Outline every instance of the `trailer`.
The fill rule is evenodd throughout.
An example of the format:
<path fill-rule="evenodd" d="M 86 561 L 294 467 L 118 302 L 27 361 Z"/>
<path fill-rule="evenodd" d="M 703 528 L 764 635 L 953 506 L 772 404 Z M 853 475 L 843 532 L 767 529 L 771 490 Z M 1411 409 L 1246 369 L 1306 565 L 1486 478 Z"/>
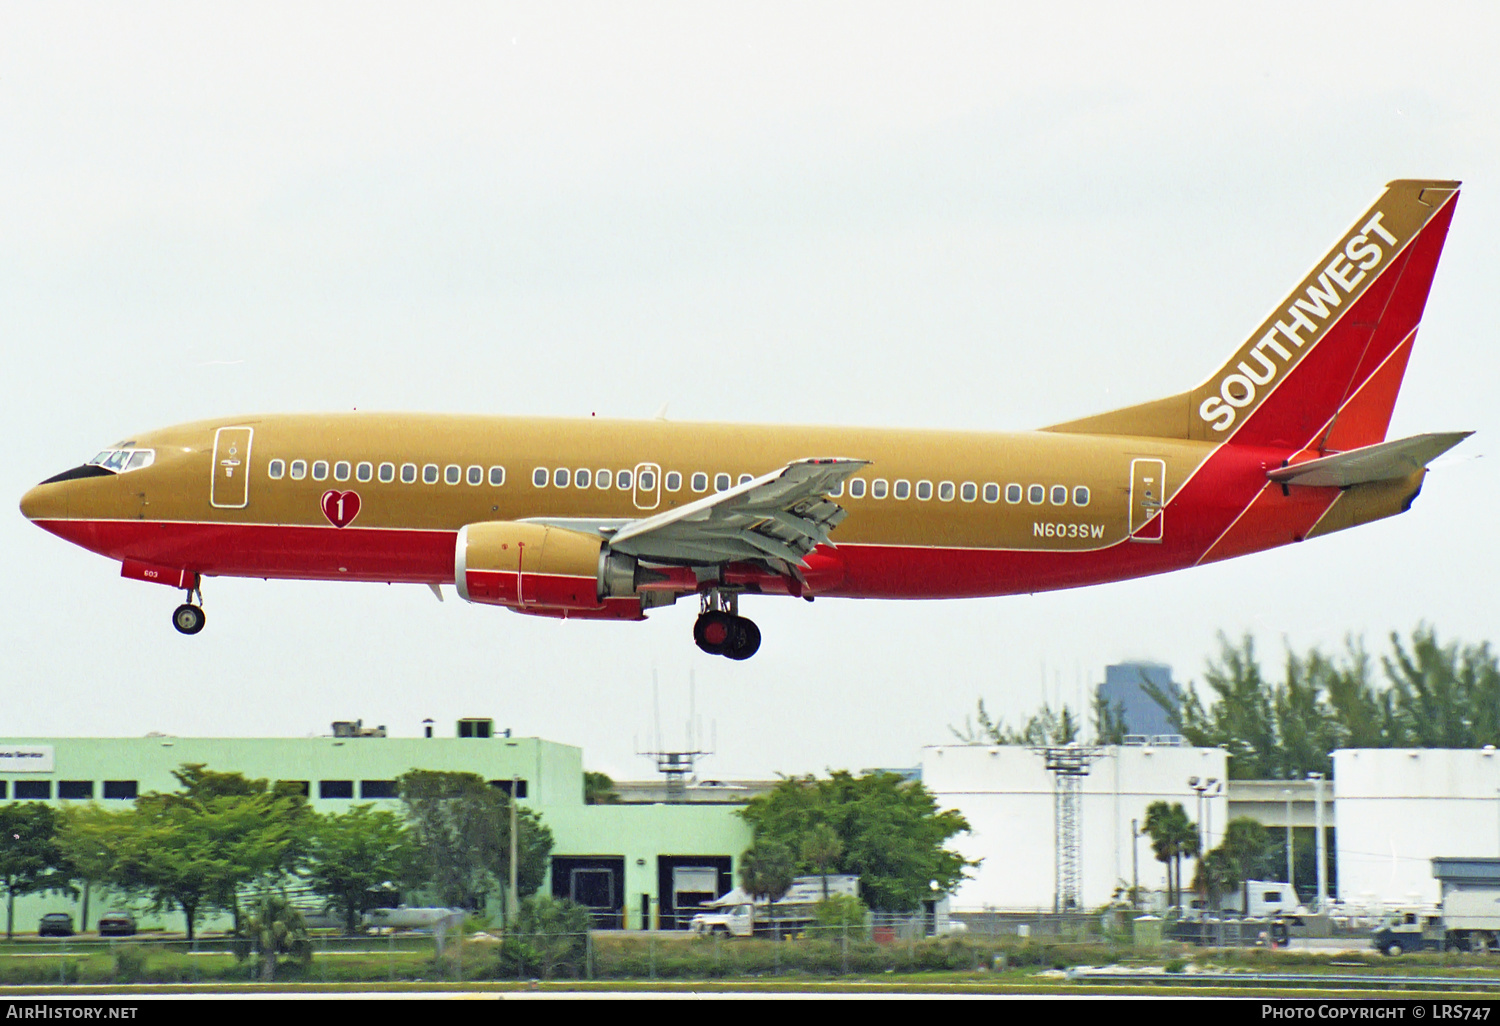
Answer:
<path fill-rule="evenodd" d="M 1442 897 L 1438 910 L 1432 913 L 1408 912 L 1388 917 L 1374 932 L 1373 945 L 1389 956 L 1418 951 L 1464 951 L 1488 953 L 1500 952 L 1500 858 L 1468 858 L 1440 857 L 1432 859 L 1433 874 L 1440 882 Z"/>

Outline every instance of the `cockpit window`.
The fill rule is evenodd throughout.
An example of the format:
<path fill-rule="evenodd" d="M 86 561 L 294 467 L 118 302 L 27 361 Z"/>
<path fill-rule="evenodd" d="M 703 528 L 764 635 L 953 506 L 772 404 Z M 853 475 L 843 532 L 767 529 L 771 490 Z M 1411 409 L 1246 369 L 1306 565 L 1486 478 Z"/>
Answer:
<path fill-rule="evenodd" d="M 149 449 L 122 448 L 103 451 L 87 462 L 86 466 L 97 467 L 115 473 L 121 473 L 150 466 L 154 462 L 155 450 Z"/>

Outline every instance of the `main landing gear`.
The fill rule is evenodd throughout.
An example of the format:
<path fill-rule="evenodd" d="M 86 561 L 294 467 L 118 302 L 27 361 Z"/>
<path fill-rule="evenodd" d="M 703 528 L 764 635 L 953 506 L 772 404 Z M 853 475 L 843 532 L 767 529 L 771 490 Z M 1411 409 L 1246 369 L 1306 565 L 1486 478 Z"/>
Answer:
<path fill-rule="evenodd" d="M 187 601 L 175 610 L 172 617 L 173 626 L 183 635 L 195 635 L 203 629 L 206 618 L 201 605 L 202 599 L 201 590 L 195 587 L 187 591 Z M 196 595 L 197 603 L 192 602 Z"/>
<path fill-rule="evenodd" d="M 706 653 L 725 656 L 734 660 L 745 660 L 754 655 L 760 646 L 761 634 L 754 622 L 737 614 L 737 595 L 713 590 L 703 595 L 702 609 L 693 629 L 695 643 Z"/>

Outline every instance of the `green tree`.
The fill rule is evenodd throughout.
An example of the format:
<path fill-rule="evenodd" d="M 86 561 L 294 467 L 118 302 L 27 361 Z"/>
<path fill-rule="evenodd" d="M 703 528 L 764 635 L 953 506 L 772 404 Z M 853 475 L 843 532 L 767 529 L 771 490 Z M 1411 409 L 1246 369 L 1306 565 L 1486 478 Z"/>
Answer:
<path fill-rule="evenodd" d="M 936 881 L 941 892 L 951 891 L 962 879 L 969 864 L 959 854 L 943 847 L 950 838 L 969 829 L 967 821 L 955 810 L 938 811 L 936 800 L 919 781 L 907 781 L 896 774 L 878 772 L 856 777 L 846 771 L 836 771 L 827 779 L 804 777 L 783 779 L 768 793 L 754 797 L 738 814 L 753 826 L 756 846 L 764 840 L 777 840 L 791 852 L 798 871 L 807 873 L 828 871 L 859 876 L 864 899 L 873 908 L 884 911 L 913 911 L 932 896 L 931 882 Z M 817 833 L 820 824 L 826 825 L 842 844 L 842 853 L 821 865 L 806 858 L 803 845 L 807 838 Z"/>
<path fill-rule="evenodd" d="M 1123 702 L 1110 703 L 1103 694 L 1096 694 L 1093 705 L 1095 743 L 1101 745 L 1122 745 L 1128 732 L 1125 718 L 1125 711 Z"/>
<path fill-rule="evenodd" d="M 596 771 L 585 771 L 583 780 L 585 804 L 593 805 L 598 804 L 619 804 L 620 796 L 615 790 L 614 780 L 605 773 Z"/>
<path fill-rule="evenodd" d="M 1246 915 L 1249 911 L 1248 882 L 1260 876 L 1267 868 L 1267 858 L 1273 846 L 1268 832 L 1262 824 L 1250 817 L 1237 817 L 1228 823 L 1223 841 L 1217 851 L 1223 851 L 1225 860 L 1233 867 L 1233 875 L 1243 888 L 1242 910 Z"/>
<path fill-rule="evenodd" d="M 1211 850 L 1198 859 L 1192 882 L 1193 889 L 1204 897 L 1208 908 L 1219 910 L 1223 895 L 1240 883 L 1237 867 L 1221 846 Z"/>
<path fill-rule="evenodd" d="M 843 842 L 830 826 L 825 821 L 814 824 L 810 832 L 803 837 L 800 851 L 803 864 L 809 865 L 817 871 L 822 880 L 822 898 L 825 902 L 829 900 L 829 892 L 827 879 L 830 868 L 836 864 L 843 851 Z"/>
<path fill-rule="evenodd" d="M 1196 826 L 1190 821 L 1182 804 L 1157 801 L 1148 805 L 1143 830 L 1151 839 L 1153 852 L 1157 860 L 1166 864 L 1168 880 L 1168 902 L 1175 907 L 1181 903 L 1181 859 L 1197 856 L 1200 842 Z"/>
<path fill-rule="evenodd" d="M 301 912 L 281 893 L 267 893 L 258 901 L 248 926 L 250 935 L 256 944 L 260 959 L 260 977 L 263 982 L 273 982 L 279 958 L 285 954 L 305 968 L 312 962 L 312 946 L 307 927 Z"/>
<path fill-rule="evenodd" d="M 113 877 L 113 870 L 116 863 L 118 842 L 123 823 L 121 816 L 91 803 L 86 805 L 68 805 L 59 810 L 55 839 L 71 878 L 82 892 L 81 931 L 88 931 L 90 895 L 95 886 L 108 883 Z"/>
<path fill-rule="evenodd" d="M 336 815 L 315 816 L 306 838 L 302 875 L 314 892 L 322 896 L 344 917 L 346 933 L 355 933 L 360 914 L 372 907 L 372 891 L 389 882 L 401 887 L 420 878 L 419 852 L 415 837 L 398 814 L 362 803 Z"/>
<path fill-rule="evenodd" d="M 489 894 L 508 888 L 510 860 L 510 797 L 474 773 L 413 770 L 397 778 L 400 792 L 430 883 L 445 904 L 468 909 L 481 908 Z M 517 808 L 518 890 L 523 898 L 537 891 L 545 878 L 554 837 L 533 810 Z"/>
<path fill-rule="evenodd" d="M 1382 661 L 1391 685 L 1393 709 L 1405 746 L 1444 748 L 1475 748 L 1500 743 L 1500 670 L 1488 644 L 1461 647 L 1456 641 L 1441 645 L 1432 627 L 1423 624 L 1414 631 L 1407 645 L 1394 632 L 1391 636 L 1393 654 Z"/>
<path fill-rule="evenodd" d="M 588 908 L 569 899 L 557 899 L 545 894 L 535 894 L 522 901 L 515 935 L 506 939 L 507 955 L 524 972 L 539 972 L 543 979 L 551 979 L 559 968 L 570 967 L 576 975 L 586 951 L 587 935 L 593 924 L 592 915 Z"/>
<path fill-rule="evenodd" d="M 4 886 L 7 898 L 7 941 L 13 938 L 14 901 L 17 896 L 44 891 L 68 889 L 68 872 L 63 854 L 55 842 L 57 814 L 53 808 L 40 802 L 0 804 L 0 885 Z"/>
<path fill-rule="evenodd" d="M 1059 712 L 1046 703 L 1019 731 L 1008 728 L 1001 719 L 989 715 L 981 698 L 974 719 L 966 718 L 963 730 L 950 725 L 950 730 L 956 738 L 967 744 L 989 744 L 1038 747 L 1067 745 L 1079 740 L 1081 730 L 1077 717 L 1065 703 Z"/>
<path fill-rule="evenodd" d="M 753 898 L 765 895 L 768 901 L 768 918 L 775 923 L 775 903 L 790 887 L 795 877 L 796 863 L 791 849 L 781 841 L 769 838 L 760 839 L 742 854 L 740 861 L 740 878 L 742 888 Z"/>

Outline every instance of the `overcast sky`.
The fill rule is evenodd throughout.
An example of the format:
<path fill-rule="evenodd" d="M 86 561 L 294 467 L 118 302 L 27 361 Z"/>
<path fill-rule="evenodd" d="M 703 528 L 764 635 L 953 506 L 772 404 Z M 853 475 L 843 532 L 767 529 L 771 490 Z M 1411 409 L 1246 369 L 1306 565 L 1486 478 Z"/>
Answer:
<path fill-rule="evenodd" d="M 422 720 L 486 714 L 519 733 L 583 746 L 585 764 L 621 778 L 648 777 L 655 673 L 666 744 L 683 746 L 690 680 L 718 748 L 703 777 L 912 765 L 981 699 L 1014 722 L 1049 697 L 1072 702 L 1114 661 L 1150 657 L 1198 680 L 1219 632 L 1255 634 L 1266 657 L 1362 635 L 1374 649 L 1426 619 L 1446 638 L 1498 640 L 1495 438 L 1499 432 L 1495 243 L 1500 234 L 1500 15 L 1493 4 L 1253 4 L 1234 14 L 1198 4 L 74 4 L 13 2 L 0 5 L 0 421 L 4 428 L 0 528 L 0 735 L 308 735 L 351 717 L 414 736 Z M 116 565 L 30 526 L 13 505 L 28 487 L 134 432 L 200 418 L 286 411 L 372 409 L 649 418 L 665 402 L 673 419 L 1022 430 L 1186 389 L 1214 370 L 1391 178 L 1460 177 L 1466 184 L 1390 432 L 1479 431 L 1435 469 L 1410 514 L 1322 540 L 1163 577 L 1030 597 L 923 603 L 746 599 L 766 641 L 744 664 L 700 654 L 690 640 L 694 603 L 656 612 L 643 624 L 555 622 L 434 597 L 418 587 L 209 579 L 204 633 L 187 639 L 169 626 L 176 593 L 119 577 Z"/>

